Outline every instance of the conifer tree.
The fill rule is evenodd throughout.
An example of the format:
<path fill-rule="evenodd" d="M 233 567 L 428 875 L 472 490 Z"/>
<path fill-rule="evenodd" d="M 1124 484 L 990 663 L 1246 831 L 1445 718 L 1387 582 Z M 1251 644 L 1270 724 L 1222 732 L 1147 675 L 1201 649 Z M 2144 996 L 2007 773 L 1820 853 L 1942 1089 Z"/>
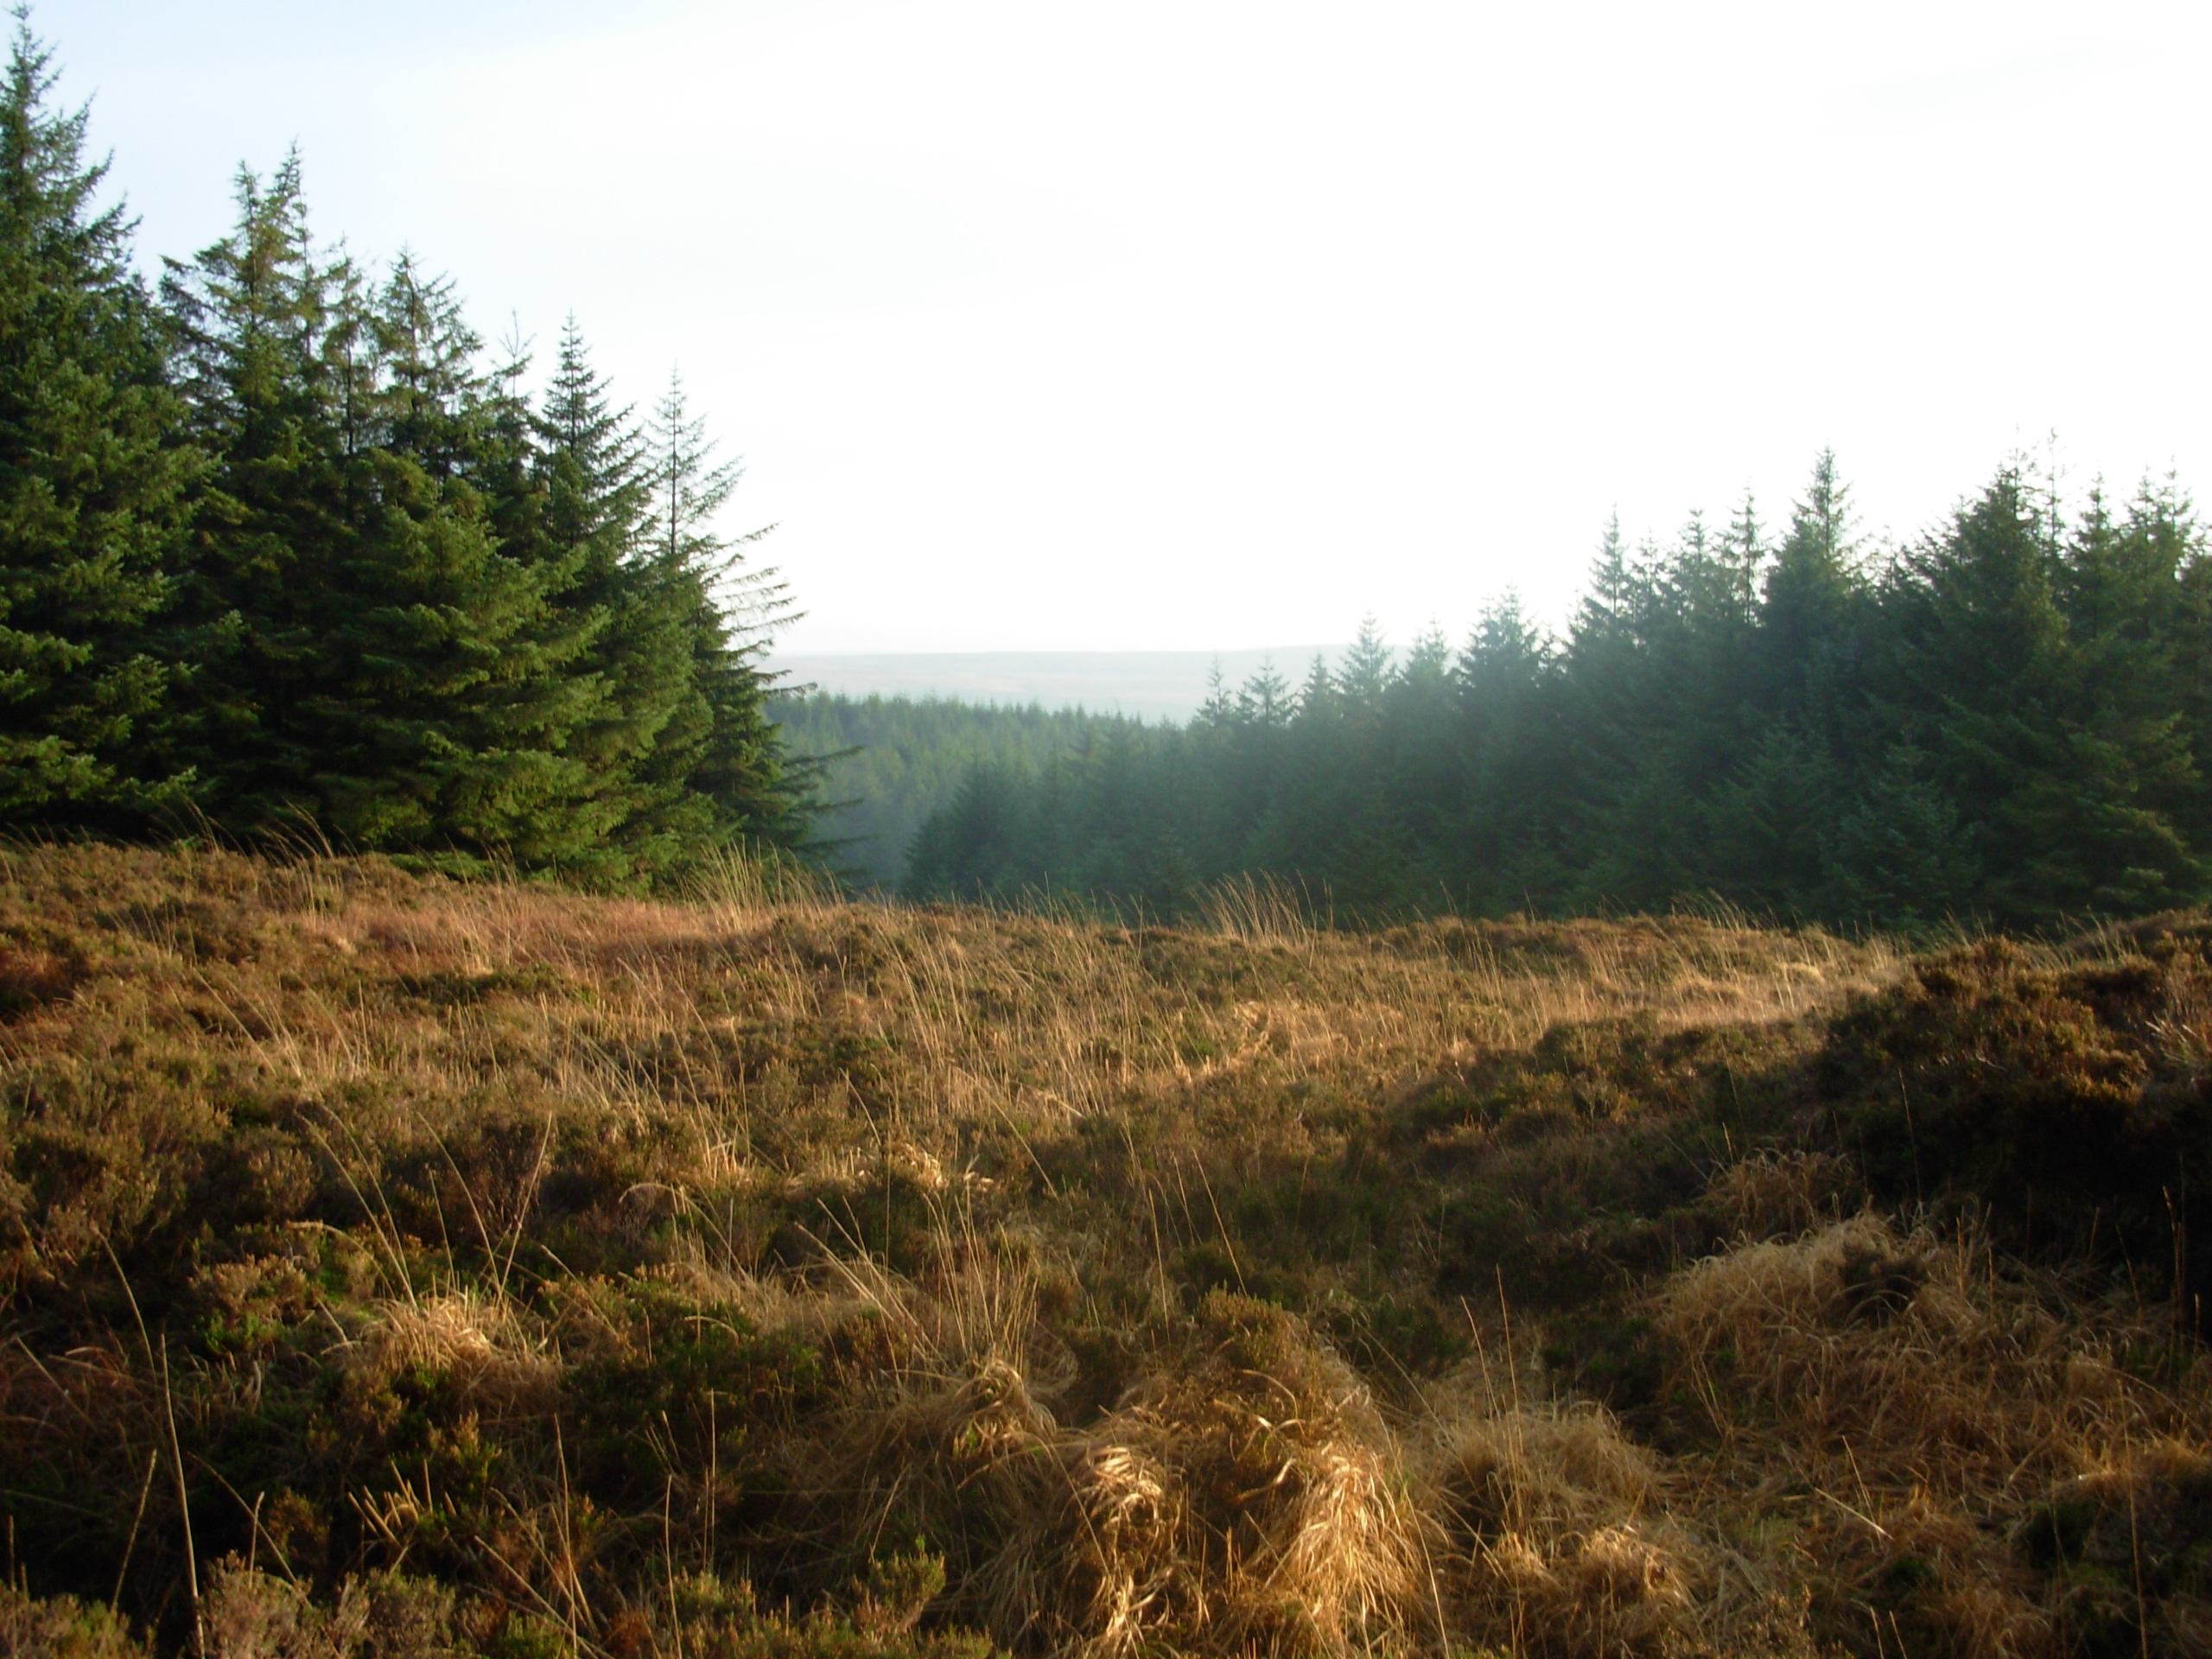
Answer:
<path fill-rule="evenodd" d="M 747 551 L 767 535 L 772 525 L 734 538 L 721 532 L 717 519 L 739 481 L 739 463 L 717 460 L 703 420 L 692 415 L 679 377 L 672 375 L 668 391 L 656 406 L 650 430 L 652 502 L 644 563 L 658 600 L 680 619 L 690 652 L 690 683 L 640 772 L 648 787 L 643 816 L 658 830 L 677 831 L 690 845 L 737 839 L 791 847 L 803 839 L 804 778 L 791 772 L 766 704 L 770 684 L 758 665 L 773 627 L 794 617 L 785 588 L 774 568 L 747 564 Z"/>
<path fill-rule="evenodd" d="M 0 824 L 125 823 L 185 798 L 189 775 L 155 757 L 150 741 L 174 688 L 154 634 L 170 598 L 169 570 L 182 526 L 181 495 L 194 458 L 172 441 L 176 404 L 167 385 L 147 294 L 130 267 L 131 224 L 121 206 L 98 203 L 107 165 L 86 155 L 87 111 L 55 110 L 54 60 L 19 12 L 0 98 Z"/>
<path fill-rule="evenodd" d="M 1270 659 L 1263 661 L 1247 678 L 1237 695 L 1236 704 L 1241 725 L 1264 730 L 1276 730 L 1289 723 L 1296 706 L 1288 683 Z"/>
<path fill-rule="evenodd" d="M 2054 690 L 2065 745 L 2060 769 L 2031 785 L 2042 797 L 2043 835 L 2064 852 L 2047 849 L 2039 861 L 2050 873 L 2054 900 L 2109 913 L 2133 913 L 2193 901 L 2205 891 L 2206 867 L 2190 835 L 2190 809 L 2202 785 L 2189 731 L 2190 696 L 2176 672 L 2188 532 L 2173 533 L 2186 508 L 2146 486 L 2126 520 L 2114 518 L 2101 488 L 2094 488 L 2056 564 L 2056 601 L 2066 624 L 2065 670 Z M 2049 869 L 2056 860 L 2071 874 Z"/>
<path fill-rule="evenodd" d="M 1317 652 L 1309 664 L 1307 673 L 1295 696 L 1300 719 L 1315 722 L 1332 721 L 1340 712 L 1341 689 L 1323 653 Z"/>
<path fill-rule="evenodd" d="M 1571 631 L 1559 681 L 1560 855 L 1564 868 L 1578 873 L 1571 902 L 1650 904 L 1671 890 L 1678 874 L 1668 838 L 1650 832 L 1678 806 L 1662 739 L 1654 646 L 1666 609 L 1660 557 L 1648 544 L 1630 551 L 1614 514 L 1604 531 Z"/>
<path fill-rule="evenodd" d="M 212 459 L 193 496 L 193 528 L 181 569 L 180 623 L 199 667 L 181 709 L 183 738 L 210 781 L 210 808 L 233 828 L 253 829 L 315 811 L 310 780 L 326 741 L 310 709 L 324 676 L 323 647 L 348 608 L 340 584 L 355 565 L 370 505 L 365 459 L 375 441 L 374 351 L 361 284 L 349 261 L 320 264 L 308 232 L 298 156 L 292 153 L 269 181 L 242 168 L 237 179 L 238 221 L 231 232 L 187 263 L 170 261 L 161 287 L 188 435 Z"/>
<path fill-rule="evenodd" d="M 2176 572 L 2171 606 L 2166 613 L 2164 644 L 2170 654 L 2169 704 L 2182 715 L 2182 729 L 2195 761 L 2196 778 L 2182 812 L 2188 840 L 2201 856 L 2212 856 L 2212 553 L 2209 553 L 2203 527 L 2177 482 L 2171 479 L 2158 483 L 2146 482 L 2129 507 L 2127 534 L 2155 549 L 2143 556 Z"/>
<path fill-rule="evenodd" d="M 1372 614 L 1363 617 L 1354 641 L 1347 651 L 1337 677 L 1338 684 L 1348 707 L 1357 718 L 1378 713 L 1391 672 L 1393 655 L 1376 620 Z"/>
<path fill-rule="evenodd" d="M 1727 579 L 1727 587 L 1735 613 L 1747 624 L 1756 620 L 1760 584 L 1768 556 L 1764 527 L 1759 520 L 1754 494 L 1747 488 L 1722 538 L 1720 555 Z"/>
<path fill-rule="evenodd" d="M 1611 514 L 1592 561 L 1585 590 L 1578 603 L 1571 632 L 1575 641 L 1633 640 L 1638 625 L 1637 580 L 1617 511 Z"/>
<path fill-rule="evenodd" d="M 2019 469 L 2008 466 L 1973 501 L 1961 505 L 1943 533 L 1927 538 L 1904 563 L 1892 602 L 1897 618 L 1896 678 L 1884 696 L 1892 707 L 1885 724 L 1927 755 L 1963 822 L 1973 827 L 1985 875 L 1977 899 L 2000 920 L 2011 923 L 2087 897 L 2071 876 L 2063 894 L 2049 887 L 2055 875 L 2042 835 L 2050 806 L 2044 792 L 2066 765 L 2057 692 L 2063 677 L 2067 627 L 2056 600 L 2056 559 Z"/>
<path fill-rule="evenodd" d="M 610 819 L 608 853 L 625 869 L 647 874 L 670 868 L 682 855 L 682 842 L 669 827 L 667 782 L 657 791 L 641 778 L 677 717 L 694 707 L 693 631 L 697 620 L 692 594 L 652 554 L 654 497 L 644 436 L 595 369 L 574 317 L 564 325 L 550 385 L 536 420 L 536 472 L 543 505 L 541 528 L 550 555 L 573 570 L 573 582 L 559 601 L 575 616 L 589 620 L 583 664 L 604 690 L 573 735 L 572 745 Z"/>
<path fill-rule="evenodd" d="M 1820 903 L 1827 914 L 1848 922 L 1908 931 L 1936 927 L 1964 918 L 1984 892 L 1980 837 L 1951 793 L 1936 779 L 1928 756 L 1909 741 L 1898 741 L 1859 777 L 1834 828 L 1822 830 L 1829 885 Z"/>
<path fill-rule="evenodd" d="M 1454 667 L 1461 707 L 1461 823 L 1456 851 L 1448 861 L 1449 880 L 1471 906 L 1485 912 L 1523 907 L 1540 893 L 1548 897 L 1558 883 L 1560 802 L 1554 652 L 1551 642 L 1529 620 L 1516 593 L 1510 589 L 1485 607 Z"/>
<path fill-rule="evenodd" d="M 1236 710 L 1235 699 L 1228 686 L 1219 659 L 1216 658 L 1211 665 L 1207 681 L 1207 695 L 1192 721 L 1193 728 L 1204 731 L 1226 728 L 1234 721 Z"/>
<path fill-rule="evenodd" d="M 346 605 L 323 642 L 324 671 L 306 707 L 321 746 L 310 780 L 320 817 L 328 829 L 355 845 L 505 858 L 527 869 L 552 868 L 586 856 L 607 826 L 587 811 L 588 781 L 567 741 L 598 690 L 590 676 L 575 672 L 586 632 L 552 602 L 569 578 L 566 565 L 503 547 L 493 526 L 494 491 L 519 483 L 519 470 L 502 450 L 505 415 L 476 362 L 481 344 L 462 318 L 449 281 L 428 276 L 411 256 L 403 254 L 376 297 L 372 321 L 382 378 L 378 400 L 379 442 L 365 453 L 369 512 L 359 525 L 354 560 L 325 578 Z"/>

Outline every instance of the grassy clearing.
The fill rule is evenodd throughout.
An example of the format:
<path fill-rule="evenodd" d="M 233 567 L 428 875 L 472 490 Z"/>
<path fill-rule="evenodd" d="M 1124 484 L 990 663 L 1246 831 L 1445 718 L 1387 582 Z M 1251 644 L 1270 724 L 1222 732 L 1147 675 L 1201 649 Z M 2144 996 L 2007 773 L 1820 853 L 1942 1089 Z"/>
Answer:
<path fill-rule="evenodd" d="M 1226 889 L 1198 928 L 1119 927 L 977 912 L 868 909 L 734 863 L 680 905 L 417 880 L 373 862 L 29 848 L 0 859 L 0 1650 L 247 1656 L 1310 1653 L 2117 1655 L 2212 1648 L 2212 1378 L 2201 1344 L 2202 1193 L 2212 1192 L 2211 924 L 2184 917 L 2053 946 L 1976 944 L 1929 956 L 1717 918 L 1325 929 L 1269 890 Z"/>

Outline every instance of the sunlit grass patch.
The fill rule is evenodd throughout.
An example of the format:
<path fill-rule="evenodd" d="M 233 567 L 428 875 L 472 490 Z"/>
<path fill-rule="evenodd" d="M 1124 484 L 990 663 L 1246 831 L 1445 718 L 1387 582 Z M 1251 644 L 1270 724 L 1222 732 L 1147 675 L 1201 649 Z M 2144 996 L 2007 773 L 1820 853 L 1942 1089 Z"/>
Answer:
<path fill-rule="evenodd" d="M 0 1513 L 16 1524 L 0 1628 L 101 1653 L 187 1648 L 196 1621 L 243 1654 L 400 1643 L 480 1654 L 1026 1653 L 2015 1654 L 2186 1650 L 2207 1616 L 2203 1472 L 2212 1379 L 2190 1305 L 2193 1184 L 2165 1211 L 2152 1164 L 2202 1125 L 2204 931 L 2191 919 L 2037 947 L 1972 943 L 1929 955 L 1713 916 L 1340 927 L 1287 893 L 1241 890 L 1186 927 L 863 905 L 734 863 L 690 901 L 580 898 L 518 882 L 460 883 L 345 860 L 15 847 L 0 858 Z M 2088 1125 L 2066 1201 L 2026 1206 L 2010 1174 Z"/>

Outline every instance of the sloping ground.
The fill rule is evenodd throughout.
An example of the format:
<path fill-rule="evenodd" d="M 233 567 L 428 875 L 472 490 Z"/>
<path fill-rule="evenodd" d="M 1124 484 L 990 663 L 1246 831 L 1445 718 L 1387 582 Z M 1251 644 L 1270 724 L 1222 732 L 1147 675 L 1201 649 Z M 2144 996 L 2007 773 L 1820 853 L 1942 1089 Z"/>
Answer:
<path fill-rule="evenodd" d="M 2198 1336 L 2200 1194 L 2212 1190 L 2211 925 L 2181 918 L 2044 950 L 1995 943 L 1910 962 L 1881 947 L 1695 919 L 1316 932 L 1262 893 L 1224 893 L 1210 931 L 1120 931 L 1015 916 L 768 902 L 734 868 L 722 893 L 674 906 L 416 880 L 378 864 L 35 848 L 0 858 L 0 1651 L 250 1656 L 1310 1653 L 2108 1655 L 2212 1650 L 2212 1377 Z"/>

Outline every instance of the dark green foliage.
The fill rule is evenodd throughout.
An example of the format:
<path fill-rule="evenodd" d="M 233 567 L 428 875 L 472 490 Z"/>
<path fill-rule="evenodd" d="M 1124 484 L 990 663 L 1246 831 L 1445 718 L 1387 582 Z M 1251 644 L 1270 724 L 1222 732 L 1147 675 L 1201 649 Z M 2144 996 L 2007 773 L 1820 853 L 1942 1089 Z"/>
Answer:
<path fill-rule="evenodd" d="M 758 665 L 773 627 L 796 615 L 786 590 L 772 567 L 746 568 L 745 549 L 768 533 L 765 528 L 734 540 L 719 533 L 716 518 L 735 488 L 740 469 L 734 461 L 717 461 L 702 421 L 692 415 L 680 380 L 673 376 L 648 429 L 647 474 L 651 487 L 636 548 L 634 574 L 655 630 L 664 629 L 690 673 L 652 747 L 638 766 L 638 823 L 649 834 L 690 850 L 741 838 L 789 846 L 801 836 L 808 779 L 804 769 L 787 770 L 779 738 L 766 708 L 769 681 Z"/>
<path fill-rule="evenodd" d="M 490 490 L 504 485 L 500 401 L 471 365 L 479 344 L 461 320 L 448 283 L 428 279 L 411 258 L 403 257 L 375 297 L 372 327 L 383 374 L 372 406 L 381 441 L 356 463 L 364 475 L 347 492 L 361 503 L 353 561 L 330 581 L 347 601 L 317 640 L 318 682 L 300 701 L 300 718 L 316 740 L 308 800 L 317 823 L 349 844 L 390 849 L 436 848 L 476 857 L 506 856 L 528 868 L 557 868 L 587 823 L 575 816 L 588 787 L 581 764 L 565 751 L 594 685 L 574 674 L 584 640 L 577 620 L 556 608 L 568 571 L 497 537 Z"/>
<path fill-rule="evenodd" d="M 451 283 L 404 254 L 380 283 L 311 234 L 297 155 L 267 178 L 240 169 L 234 228 L 188 261 L 169 261 L 157 304 L 130 268 L 130 221 L 96 200 L 105 168 L 85 158 L 86 115 L 53 111 L 50 55 L 20 22 L 0 102 L 0 825 L 141 830 L 197 809 L 238 836 L 316 837 L 468 871 L 497 865 L 620 886 L 670 877 L 736 843 L 791 849 L 805 838 L 810 769 L 786 764 L 758 658 L 791 607 L 778 579 L 717 528 L 736 478 L 673 388 L 648 436 L 612 405 L 571 324 L 542 410 L 521 391 L 528 350 L 516 341 L 490 371 Z"/>
<path fill-rule="evenodd" d="M 1397 661 L 1370 620 L 1336 673 L 1318 663 L 1297 693 L 1275 672 L 1215 692 L 1187 728 L 1119 734 L 1040 767 L 978 772 L 918 835 L 907 887 L 918 894 L 1072 893 L 1173 915 L 1207 903 L 1198 888 L 1226 878 L 1272 874 L 1343 916 L 1650 909 L 1716 898 L 1764 913 L 1923 932 L 1980 918 L 2028 926 L 2190 903 L 2206 893 L 2212 829 L 2202 754 L 2212 741 L 2212 562 L 2188 504 L 2172 487 L 2147 486 L 2123 515 L 2094 494 L 2069 531 L 2018 468 L 2006 467 L 1942 528 L 1878 573 L 1869 568 L 1832 454 L 1822 454 L 1779 543 L 1770 545 L 1748 499 L 1718 535 L 1694 514 L 1670 544 L 1633 547 L 1610 524 L 1567 639 L 1548 639 L 1509 597 L 1484 615 L 1456 660 L 1433 631 Z"/>
<path fill-rule="evenodd" d="M 819 797 L 825 803 L 816 831 L 830 862 L 874 885 L 894 889 L 905 880 L 917 832 L 933 812 L 952 802 L 970 767 L 987 766 L 1036 772 L 1063 756 L 1084 753 L 1111 732 L 1134 725 L 1127 717 L 1066 709 L 970 704 L 941 698 L 855 697 L 817 692 L 776 696 L 768 706 L 790 754 L 820 765 Z"/>
<path fill-rule="evenodd" d="M 98 203 L 106 165 L 86 155 L 86 112 L 54 110 L 52 56 L 19 17 L 0 94 L 0 824 L 128 824 L 183 798 L 190 773 L 154 758 L 149 743 L 176 671 L 160 639 L 192 454 L 179 444 L 175 401 L 165 384 L 149 296 L 130 267 L 130 223 L 121 207 Z"/>
<path fill-rule="evenodd" d="M 272 820 L 294 809 L 314 766 L 316 736 L 306 706 L 320 666 L 320 642 L 332 632 L 344 601 L 328 584 L 355 569 L 365 510 L 363 474 L 373 435 L 372 354 L 366 298 L 356 270 L 319 267 L 312 255 L 296 156 L 267 183 L 241 169 L 237 228 L 186 265 L 172 262 L 162 287 L 173 345 L 172 373 L 186 403 L 186 430 L 213 461 L 195 495 L 192 543 L 180 572 L 183 635 L 202 665 L 183 709 L 186 746 L 206 759 L 213 809 L 235 823 Z"/>

